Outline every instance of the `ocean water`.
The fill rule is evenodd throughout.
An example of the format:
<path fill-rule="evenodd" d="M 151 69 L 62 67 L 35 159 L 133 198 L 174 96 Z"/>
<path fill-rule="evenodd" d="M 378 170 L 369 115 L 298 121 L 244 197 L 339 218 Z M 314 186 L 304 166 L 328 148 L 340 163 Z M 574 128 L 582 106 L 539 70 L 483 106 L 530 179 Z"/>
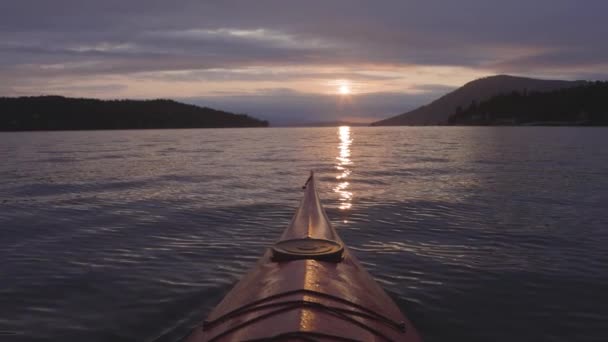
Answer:
<path fill-rule="evenodd" d="M 311 169 L 317 171 L 320 195 L 337 232 L 429 341 L 608 341 L 608 128 L 562 128 L 344 127 L 340 128 L 283 128 L 0 133 L 0 341 L 177 341 L 200 321 L 278 236 L 287 225 L 302 195 L 301 188 Z"/>

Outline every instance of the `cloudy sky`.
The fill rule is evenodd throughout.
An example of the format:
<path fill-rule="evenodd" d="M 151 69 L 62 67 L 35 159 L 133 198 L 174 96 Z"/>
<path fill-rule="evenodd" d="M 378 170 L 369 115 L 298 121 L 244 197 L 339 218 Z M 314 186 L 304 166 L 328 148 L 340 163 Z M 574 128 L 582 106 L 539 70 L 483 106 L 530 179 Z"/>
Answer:
<path fill-rule="evenodd" d="M 6 0 L 0 2 L 0 95 L 7 96 L 48 94 L 104 98 L 168 98 L 251 114 L 269 120 L 274 124 L 339 120 L 368 121 L 398 114 L 427 102 L 473 79 L 498 73 L 560 79 L 608 79 L 608 0 L 518 0 L 504 1 L 490 0 L 426 1 L 398 0 L 247 1 L 217 0 Z"/>

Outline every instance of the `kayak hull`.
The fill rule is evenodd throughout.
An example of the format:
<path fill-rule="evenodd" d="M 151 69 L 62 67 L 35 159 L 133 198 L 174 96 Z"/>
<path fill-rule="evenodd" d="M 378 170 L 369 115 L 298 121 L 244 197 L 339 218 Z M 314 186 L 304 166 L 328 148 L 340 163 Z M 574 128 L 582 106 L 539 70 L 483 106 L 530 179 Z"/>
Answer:
<path fill-rule="evenodd" d="M 195 328 L 187 340 L 189 342 L 212 341 L 297 340 L 318 341 L 332 340 L 353 341 L 421 341 L 420 336 L 414 327 L 385 292 L 344 245 L 339 260 L 328 261 L 322 258 L 297 258 L 277 261 L 273 249 L 269 248 L 253 269 L 241 280 L 234 287 L 211 313 L 203 324 Z M 329 224 L 324 211 L 321 207 L 313 184 L 312 189 L 307 189 L 305 197 L 290 227 L 301 220 L 314 223 L 308 231 L 299 223 L 300 233 L 288 228 L 279 242 L 290 239 L 315 238 L 331 239 L 342 246 L 342 242 Z M 319 205 L 313 216 L 308 213 L 306 203 L 309 199 L 314 206 Z M 318 224 L 321 220 L 323 225 L 320 230 Z M 314 234 L 316 229 L 321 236 Z"/>

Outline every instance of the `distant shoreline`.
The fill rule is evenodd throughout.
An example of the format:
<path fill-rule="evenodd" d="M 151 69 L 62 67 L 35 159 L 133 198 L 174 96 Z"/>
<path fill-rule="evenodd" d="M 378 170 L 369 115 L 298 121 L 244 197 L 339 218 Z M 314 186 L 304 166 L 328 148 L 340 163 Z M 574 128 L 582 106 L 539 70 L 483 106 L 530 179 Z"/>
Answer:
<path fill-rule="evenodd" d="M 171 129 L 265 127 L 269 126 L 268 121 L 257 119 L 245 114 L 239 114 L 167 100 L 107 100 L 76 98 L 68 98 L 60 96 L 38 96 L 36 97 L 0 97 L 0 131 L 72 131 L 136 129 Z"/>
<path fill-rule="evenodd" d="M 56 129 L 44 130 L 40 129 L 32 130 L 1 130 L 0 128 L 0 133 L 7 133 L 30 132 L 81 132 L 104 131 L 140 131 L 163 130 L 197 130 L 202 129 L 206 130 L 211 129 L 238 129 L 261 128 L 279 128 L 281 127 L 267 126 L 239 126 L 237 127 L 189 127 L 167 128 L 123 128 L 101 129 Z"/>
<path fill-rule="evenodd" d="M 608 102 L 604 99 L 608 98 L 608 82 L 596 81 L 574 81 L 546 80 L 506 75 L 497 75 L 474 80 L 426 105 L 405 113 L 372 123 L 375 126 L 424 126 L 428 125 L 447 126 L 467 126 L 472 125 L 481 126 L 608 126 Z"/>
<path fill-rule="evenodd" d="M 320 128 L 336 128 L 341 126 L 268 126 L 264 127 L 195 127 L 173 128 L 142 128 L 108 129 L 90 129 L 50 130 L 0 130 L 0 134 L 5 133 L 34 133 L 38 132 L 42 133 L 57 132 L 83 132 L 114 131 L 141 131 L 164 130 L 197 130 L 201 129 L 205 130 L 218 129 L 243 129 L 256 128 L 285 129 Z M 606 128 L 608 125 L 408 125 L 372 126 L 350 126 L 346 125 L 347 127 L 368 128 L 383 128 L 404 127 L 427 128 L 460 128 L 464 127 L 481 128 L 495 128 L 499 127 L 512 128 L 598 128 Z"/>

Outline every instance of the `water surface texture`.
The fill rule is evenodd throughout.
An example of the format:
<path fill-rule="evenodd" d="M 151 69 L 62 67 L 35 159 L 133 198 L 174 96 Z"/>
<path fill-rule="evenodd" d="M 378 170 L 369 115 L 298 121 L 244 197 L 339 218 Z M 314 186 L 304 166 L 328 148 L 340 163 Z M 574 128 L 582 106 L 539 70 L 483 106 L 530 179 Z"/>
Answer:
<path fill-rule="evenodd" d="M 318 173 L 320 195 L 339 234 L 429 341 L 604 341 L 608 340 L 608 129 L 601 128 L 293 128 L 0 133 L 0 341 L 175 341 L 202 319 L 286 227 L 301 197 L 301 187 L 312 168 Z"/>

